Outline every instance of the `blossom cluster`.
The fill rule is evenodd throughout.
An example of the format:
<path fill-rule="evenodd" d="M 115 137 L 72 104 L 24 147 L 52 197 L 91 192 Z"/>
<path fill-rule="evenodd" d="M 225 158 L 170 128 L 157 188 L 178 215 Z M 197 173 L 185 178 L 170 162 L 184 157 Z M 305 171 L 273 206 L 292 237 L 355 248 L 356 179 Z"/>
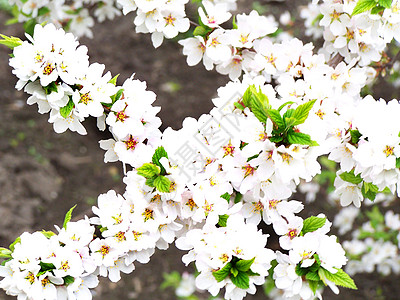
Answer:
<path fill-rule="evenodd" d="M 57 1 L 43 0 L 10 0 L 9 3 L 18 9 L 13 11 L 16 22 L 27 22 L 28 25 L 33 19 L 37 24 L 50 23 L 54 24 L 58 27 L 62 27 L 79 37 L 84 36 L 93 37 L 92 27 L 94 26 L 95 20 L 102 22 L 107 19 L 111 20 L 122 14 L 116 1 L 112 0 L 103 1 L 99 0 L 83 0 L 69 1 L 61 0 Z"/>
<path fill-rule="evenodd" d="M 399 11 L 400 3 L 398 0 L 389 1 L 389 6 L 381 6 L 381 1 L 371 1 L 356 1 L 346 0 L 342 1 L 328 0 L 324 0 L 318 4 L 319 1 L 315 1 L 302 11 L 302 15 L 306 20 L 305 24 L 308 28 L 308 34 L 319 35 L 321 30 L 316 27 L 323 28 L 323 35 L 324 41 L 323 51 L 328 55 L 335 56 L 338 52 L 348 63 L 354 58 L 359 59 L 360 66 L 366 66 L 373 62 L 377 62 L 381 60 L 382 51 L 384 50 L 386 45 L 394 39 L 400 43 L 400 15 Z M 364 9 L 360 9 L 362 4 Z M 364 2 L 359 5 L 358 2 Z"/>
<path fill-rule="evenodd" d="M 186 118 L 180 130 L 167 129 L 160 133 L 159 107 L 152 107 L 156 95 L 146 89 L 146 83 L 129 78 L 120 87 L 100 63 L 89 64 L 86 48 L 78 44 L 73 35 L 50 24 L 44 27 L 37 25 L 29 42 L 17 42 L 10 64 L 19 80 L 16 86 L 30 94 L 28 104 L 37 103 L 40 113 L 50 113 L 49 121 L 59 134 L 68 129 L 83 134 L 87 133 L 81 123 L 87 117 L 95 117 L 100 131 L 108 127 L 114 138 L 100 141 L 100 147 L 106 151 L 104 162 L 120 161 L 132 167 L 125 175 L 126 190 L 122 196 L 112 191 L 99 196 L 97 206 L 93 207 L 94 217 L 76 222 L 66 222 L 57 235 L 47 232 L 22 235 L 10 249 L 2 250 L 10 258 L 1 269 L 1 286 L 9 294 L 28 299 L 91 299 L 90 289 L 97 285 L 97 274 L 116 282 L 120 279 L 120 272 L 129 273 L 134 270 L 133 262 L 147 263 L 156 249 L 166 249 L 175 241 L 178 248 L 190 251 L 182 257 L 185 264 L 194 262 L 200 274 L 195 281 L 196 287 L 216 295 L 225 287 L 225 299 L 242 299 L 270 276 L 285 297 L 318 298 L 326 285 L 338 294 L 338 285 L 356 289 L 354 282 L 342 269 L 348 261 L 336 237 L 328 235 L 331 224 L 323 214 L 305 219 L 298 216 L 304 206 L 300 201 L 288 200 L 301 182 L 309 182 L 322 170 L 317 158 L 325 155 L 341 165 L 335 181 L 336 193 L 344 207 L 352 203 L 358 208 L 364 198 L 374 199 L 379 191 L 399 192 L 400 144 L 399 101 L 377 101 L 370 96 L 361 98 L 360 91 L 376 73 L 366 66 L 375 56 L 361 55 L 361 64 L 350 46 L 346 53 L 339 37 L 325 47 L 328 53 L 331 45 L 346 59 L 341 63 L 332 63 L 325 54 L 313 54 L 313 44 L 303 44 L 298 38 L 275 43 L 268 35 L 276 31 L 275 20 L 253 13 L 238 16 L 231 31 L 219 26 L 230 18 L 236 1 L 203 1 L 199 12 L 201 23 L 195 30 L 193 37 L 181 41 L 190 66 L 202 61 L 207 69 L 213 68 L 235 80 L 218 89 L 212 110 L 198 119 Z M 158 47 L 165 37 L 170 38 L 188 30 L 189 22 L 184 10 L 185 1 L 119 1 L 125 14 L 136 9 L 136 31 L 152 33 L 153 44 Z M 324 15 L 320 24 L 326 27 L 324 35 L 353 31 L 359 32 L 348 38 L 348 46 L 359 34 L 366 39 L 369 33 L 361 34 L 363 13 L 349 18 L 354 4 L 324 1 L 320 9 Z M 271 226 L 279 238 L 279 245 L 287 254 L 268 249 L 267 236 L 256 227 L 262 222 Z M 388 227 L 398 231 L 398 217 L 388 215 Z M 370 40 L 382 39 L 379 25 Z M 392 248 L 389 244 L 386 257 L 394 258 Z M 373 248 L 375 241 L 369 239 L 367 244 Z"/>

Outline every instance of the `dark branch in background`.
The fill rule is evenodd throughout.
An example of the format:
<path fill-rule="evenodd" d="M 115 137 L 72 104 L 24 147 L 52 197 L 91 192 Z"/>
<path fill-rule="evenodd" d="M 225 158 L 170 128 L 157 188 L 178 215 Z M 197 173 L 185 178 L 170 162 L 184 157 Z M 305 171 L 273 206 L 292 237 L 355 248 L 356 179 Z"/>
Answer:
<path fill-rule="evenodd" d="M 330 59 L 327 63 L 330 67 L 335 68 L 336 68 L 337 65 L 341 62 L 342 62 L 344 58 L 338 53 Z"/>
<path fill-rule="evenodd" d="M 393 66 L 396 61 L 400 58 L 400 49 L 395 56 L 391 59 L 390 60 L 386 65 L 385 67 L 390 70 Z"/>

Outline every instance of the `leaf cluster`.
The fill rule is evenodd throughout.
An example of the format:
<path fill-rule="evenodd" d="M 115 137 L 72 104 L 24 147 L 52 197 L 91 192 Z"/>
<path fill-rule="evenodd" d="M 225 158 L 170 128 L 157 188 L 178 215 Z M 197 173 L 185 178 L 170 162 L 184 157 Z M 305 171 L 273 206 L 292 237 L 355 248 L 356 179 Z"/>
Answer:
<path fill-rule="evenodd" d="M 286 106 L 295 103 L 290 101 L 283 104 L 277 109 L 272 108 L 266 95 L 262 93 L 261 88 L 257 91 L 255 85 L 253 85 L 248 88 L 244 94 L 242 103 L 238 102 L 234 103 L 236 107 L 242 110 L 246 107 L 248 107 L 262 124 L 266 124 L 268 119 L 272 122 L 273 126 L 272 136 L 268 138 L 273 142 L 287 146 L 295 144 L 314 146 L 319 145 L 307 134 L 302 133 L 295 127 L 304 123 L 308 117 L 310 111 L 316 101 L 316 99 L 300 105 L 295 109 L 289 108 L 282 116 L 281 113 L 282 109 Z"/>
<path fill-rule="evenodd" d="M 320 288 L 327 285 L 327 280 L 328 280 L 336 285 L 352 289 L 357 289 L 356 285 L 349 275 L 342 270 L 335 268 L 337 271 L 336 273 L 332 273 L 321 266 L 321 262 L 318 255 L 314 253 L 314 257 L 315 261 L 314 264 L 306 268 L 302 268 L 300 263 L 296 266 L 295 271 L 297 275 L 308 281 L 310 287 L 314 294 Z"/>
<path fill-rule="evenodd" d="M 384 9 L 390 9 L 392 4 L 392 0 L 359 0 L 356 5 L 352 13 L 352 16 L 363 13 L 364 12 L 370 11 L 371 14 L 377 14 L 382 13 Z"/>
<path fill-rule="evenodd" d="M 229 277 L 229 278 L 236 287 L 243 289 L 248 289 L 250 285 L 249 281 L 251 276 L 258 276 L 259 274 L 253 272 L 250 268 L 255 261 L 255 257 L 249 260 L 238 259 L 237 257 L 233 257 L 231 261 L 227 263 L 224 267 L 218 270 L 213 270 L 212 274 L 217 281 L 220 282 Z"/>
<path fill-rule="evenodd" d="M 138 175 L 142 176 L 146 178 L 146 185 L 151 187 L 155 187 L 158 191 L 167 193 L 171 192 L 171 188 L 172 182 L 164 175 L 168 175 L 163 165 L 161 164 L 160 159 L 164 157 L 168 158 L 168 154 L 162 146 L 159 146 L 155 151 L 152 157 L 152 163 L 145 163 L 140 167 L 136 169 Z"/>

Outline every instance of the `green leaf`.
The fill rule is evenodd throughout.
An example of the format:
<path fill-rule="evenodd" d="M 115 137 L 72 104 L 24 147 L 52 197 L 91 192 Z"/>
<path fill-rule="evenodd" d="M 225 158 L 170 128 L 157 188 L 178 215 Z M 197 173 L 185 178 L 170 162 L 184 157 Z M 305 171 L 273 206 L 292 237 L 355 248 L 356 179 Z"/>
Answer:
<path fill-rule="evenodd" d="M 305 121 L 308 117 L 309 113 L 313 106 L 316 101 L 317 100 L 313 100 L 298 106 L 295 110 L 292 115 L 292 117 L 296 118 L 296 122 L 295 122 L 294 126 L 299 125 L 305 122 Z"/>
<path fill-rule="evenodd" d="M 161 168 L 161 174 L 165 175 L 166 174 L 166 170 L 165 169 L 160 162 L 160 160 L 163 156 L 164 157 L 168 158 L 168 155 L 164 148 L 161 146 L 155 150 L 155 152 L 152 157 L 152 162 L 157 165 Z"/>
<path fill-rule="evenodd" d="M 198 26 L 194 29 L 193 34 L 195 36 L 202 36 L 204 37 L 211 31 L 213 30 L 207 26 L 203 25 L 205 26 Z"/>
<path fill-rule="evenodd" d="M 384 224 L 384 217 L 377 206 L 374 206 L 371 211 L 367 211 L 366 214 L 369 219 L 371 223 L 371 226 L 375 229 L 377 228 L 379 224 Z"/>
<path fill-rule="evenodd" d="M 238 27 L 236 21 L 236 17 L 234 14 L 232 22 L 232 28 L 234 29 L 238 29 Z"/>
<path fill-rule="evenodd" d="M 44 87 L 43 88 L 46 94 L 48 95 L 52 93 L 52 92 L 56 92 L 56 93 L 58 92 L 58 88 L 56 82 L 53 82 L 48 85 Z"/>
<path fill-rule="evenodd" d="M 144 183 L 150 187 L 155 187 L 154 183 L 154 179 L 153 178 L 149 178 L 145 180 L 147 181 Z"/>
<path fill-rule="evenodd" d="M 61 108 L 60 109 L 60 114 L 63 118 L 67 118 L 71 113 L 71 112 L 74 107 L 74 103 L 70 97 L 69 101 L 66 106 L 65 106 Z"/>
<path fill-rule="evenodd" d="M 285 126 L 284 120 L 283 120 L 281 115 L 280 114 L 279 110 L 271 109 L 267 110 L 267 112 L 268 116 L 276 127 L 279 128 L 284 128 Z"/>
<path fill-rule="evenodd" d="M 111 97 L 112 103 L 110 104 L 113 104 L 118 100 L 120 99 L 124 91 L 124 89 L 119 89 L 117 93 L 116 94 L 111 96 L 110 99 Z"/>
<path fill-rule="evenodd" d="M 354 282 L 349 275 L 342 270 L 340 269 L 334 268 L 338 271 L 334 274 L 333 274 L 325 269 L 321 268 L 322 271 L 320 275 L 323 274 L 324 277 L 328 280 L 339 286 L 357 290 L 357 288 Z M 321 280 L 325 282 L 325 281 L 321 279 Z"/>
<path fill-rule="evenodd" d="M 78 205 L 74 205 L 66 214 L 64 219 L 63 226 L 64 229 L 67 229 L 67 225 L 69 221 L 70 221 L 72 217 L 72 213 L 75 208 Z"/>
<path fill-rule="evenodd" d="M 379 0 L 378 4 L 379 2 L 379 6 L 380 5 L 385 8 L 390 9 L 392 4 L 392 0 Z"/>
<path fill-rule="evenodd" d="M 47 7 L 41 7 L 38 11 L 38 16 L 42 16 L 49 13 L 50 11 L 51 10 Z"/>
<path fill-rule="evenodd" d="M 158 191 L 162 192 L 169 193 L 170 191 L 171 182 L 167 177 L 160 175 L 154 179 L 154 185 Z"/>
<path fill-rule="evenodd" d="M 160 173 L 160 167 L 152 163 L 146 163 L 141 166 L 142 167 L 137 168 L 137 174 L 146 178 L 149 179 L 159 175 Z"/>
<path fill-rule="evenodd" d="M 25 31 L 28 35 L 33 36 L 34 30 L 35 25 L 37 24 L 36 19 L 32 18 L 34 19 L 29 19 L 29 20 L 25 22 L 23 26 Z"/>
<path fill-rule="evenodd" d="M 363 182 L 362 189 L 361 189 L 363 197 L 372 200 L 372 201 L 375 200 L 376 195 L 379 191 L 379 188 L 375 185 L 372 183 L 367 182 Z"/>
<path fill-rule="evenodd" d="M 240 202 L 243 196 L 241 193 L 237 192 L 236 191 L 235 200 L 234 198 L 234 203 L 236 204 Z"/>
<path fill-rule="evenodd" d="M 283 118 L 285 125 L 286 126 L 284 126 L 286 130 L 294 127 L 294 125 L 296 122 L 296 118 L 292 117 L 285 117 Z"/>
<path fill-rule="evenodd" d="M 351 15 L 352 16 L 365 12 L 370 10 L 377 5 L 377 2 L 374 0 L 359 0 L 356 5 Z"/>
<path fill-rule="evenodd" d="M 301 268 L 300 266 L 300 262 L 297 266 L 296 264 L 295 270 L 296 274 L 301 277 L 307 274 L 310 271 L 306 268 Z"/>
<path fill-rule="evenodd" d="M 227 225 L 227 221 L 229 217 L 229 215 L 225 214 L 223 215 L 219 215 L 219 219 L 218 224 L 220 227 L 226 227 Z"/>
<path fill-rule="evenodd" d="M 64 277 L 63 276 L 64 284 L 64 285 L 68 286 L 70 284 L 74 283 L 75 280 L 74 277 L 73 277 L 69 275 L 68 275 Z"/>
<path fill-rule="evenodd" d="M 281 136 L 273 136 L 268 139 L 272 142 L 277 143 L 281 142 L 283 139 L 283 137 Z"/>
<path fill-rule="evenodd" d="M 243 111 L 245 109 L 243 105 L 238 102 L 235 102 L 234 105 L 235 107 Z"/>
<path fill-rule="evenodd" d="M 363 181 L 360 174 L 359 173 L 356 177 L 354 174 L 354 172 L 353 170 L 349 172 L 344 172 L 338 176 L 345 181 L 354 184 L 359 184 Z"/>
<path fill-rule="evenodd" d="M 288 118 L 292 117 L 295 111 L 295 109 L 290 109 L 292 108 L 288 109 L 287 110 L 283 115 L 283 118 Z"/>
<path fill-rule="evenodd" d="M 230 194 L 226 192 L 226 193 L 220 196 L 220 197 L 224 199 L 229 203 L 231 196 Z"/>
<path fill-rule="evenodd" d="M 301 231 L 303 235 L 309 232 L 313 232 L 320 228 L 324 226 L 326 221 L 326 218 L 323 218 L 312 216 L 304 220 L 303 225 L 302 231 Z"/>
<path fill-rule="evenodd" d="M 255 86 L 256 85 L 250 85 L 246 90 L 243 96 L 243 103 L 245 107 L 250 107 L 251 103 L 252 95 L 256 93 L 257 92 Z"/>
<path fill-rule="evenodd" d="M 319 281 L 320 279 L 320 278 L 317 272 L 308 272 L 306 275 L 306 279 L 312 281 Z"/>
<path fill-rule="evenodd" d="M 315 296 L 315 294 L 318 288 L 319 284 L 319 282 L 318 281 L 314 281 L 310 280 L 311 281 L 308 281 L 310 288 L 313 292 Z"/>
<path fill-rule="evenodd" d="M 116 76 L 111 79 L 110 79 L 108 83 L 110 83 L 114 85 L 115 86 L 116 86 L 117 80 L 120 74 L 117 74 Z"/>
<path fill-rule="evenodd" d="M 400 157 L 399 157 L 397 158 L 396 159 L 396 168 L 400 168 Z"/>
<path fill-rule="evenodd" d="M 281 111 L 285 106 L 290 105 L 296 103 L 292 101 L 287 101 L 289 102 L 286 102 L 279 107 L 278 110 L 279 111 Z"/>
<path fill-rule="evenodd" d="M 248 271 L 255 260 L 255 257 L 251 258 L 253 259 L 247 260 L 240 260 L 236 263 L 235 267 L 239 270 L 237 271 L 246 272 Z"/>
<path fill-rule="evenodd" d="M 165 273 L 164 271 L 163 276 L 164 280 L 161 285 L 160 288 L 163 290 L 169 287 L 171 287 L 175 289 L 178 288 L 179 285 L 181 281 L 181 276 L 179 272 L 175 271 L 174 271 L 170 273 Z"/>
<path fill-rule="evenodd" d="M 233 276 L 234 277 L 238 276 L 239 272 L 235 267 L 232 267 L 230 270 L 230 272 Z"/>
<path fill-rule="evenodd" d="M 6 248 L 0 247 L 0 258 L 4 258 L 8 259 L 12 257 L 12 255 L 11 257 L 12 251 Z"/>
<path fill-rule="evenodd" d="M 232 264 L 229 262 L 221 269 L 216 271 L 212 271 L 212 274 L 217 281 L 218 282 L 220 282 L 224 280 L 230 273 L 230 269 L 232 268 Z"/>
<path fill-rule="evenodd" d="M 11 49 L 13 49 L 16 47 L 21 45 L 22 44 L 22 40 L 19 39 L 19 38 L 11 36 L 9 37 L 5 35 L 1 34 L 0 33 L 0 37 L 3 39 L 0 39 L 0 44 L 4 45 Z"/>
<path fill-rule="evenodd" d="M 40 271 L 43 272 L 53 270 L 57 268 L 53 265 L 55 264 L 50 263 L 46 263 L 41 261 L 39 264 L 41 267 Z"/>
<path fill-rule="evenodd" d="M 9 249 L 13 252 L 15 248 L 15 245 L 21 242 L 21 238 L 19 237 L 17 237 L 14 242 L 10 244 Z"/>
<path fill-rule="evenodd" d="M 381 13 L 385 8 L 383 6 L 379 5 L 377 6 L 373 8 L 372 7 L 371 13 L 372 15 Z"/>
<path fill-rule="evenodd" d="M 287 140 L 289 144 L 295 144 L 306 145 L 315 146 L 319 145 L 314 141 L 310 139 L 312 138 L 307 134 L 301 133 L 302 132 L 289 131 L 287 135 Z"/>
<path fill-rule="evenodd" d="M 40 232 L 48 239 L 55 235 L 55 233 L 51 231 L 47 231 L 43 230 Z"/>
<path fill-rule="evenodd" d="M 265 109 L 263 105 L 259 99 L 253 95 L 251 99 L 250 106 L 251 110 L 260 122 L 265 123 L 266 123 L 267 118 L 267 114 Z"/>
<path fill-rule="evenodd" d="M 351 139 L 351 143 L 355 145 L 359 142 L 360 138 L 363 135 L 357 130 L 350 130 Z"/>
<path fill-rule="evenodd" d="M 231 276 L 230 278 L 233 284 L 237 287 L 243 289 L 248 289 L 249 287 L 249 276 L 247 273 L 243 272 L 239 272 L 236 277 Z"/>

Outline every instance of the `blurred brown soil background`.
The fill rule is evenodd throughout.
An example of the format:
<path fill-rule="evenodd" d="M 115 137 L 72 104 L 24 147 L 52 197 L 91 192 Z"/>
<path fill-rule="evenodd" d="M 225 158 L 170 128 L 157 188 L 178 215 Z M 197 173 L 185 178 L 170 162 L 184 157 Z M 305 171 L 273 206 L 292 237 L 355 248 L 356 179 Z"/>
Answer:
<path fill-rule="evenodd" d="M 9 49 L 0 46 L 0 233 L 0 246 L 7 247 L 18 236 L 25 231 L 54 230 L 53 223 L 61 226 L 66 212 L 77 203 L 73 219 L 80 219 L 85 215 L 92 216 L 91 207 L 96 204 L 97 195 L 113 189 L 122 194 L 125 187 L 122 181 L 122 167 L 119 163 L 103 164 L 104 151 L 99 148 L 97 141 L 108 138 L 108 134 L 97 131 L 95 122 L 88 120 L 83 123 L 89 133 L 86 137 L 69 131 L 57 135 L 47 121 L 48 115 L 39 115 L 36 105 L 30 107 L 26 103 L 27 95 L 14 89 L 16 81 L 8 64 Z M 228 78 L 213 71 L 208 73 L 202 65 L 188 67 L 179 45 L 174 41 L 165 41 L 160 48 L 154 50 L 149 35 L 136 34 L 132 23 L 133 14 L 95 25 L 93 39 L 82 38 L 80 42 L 89 48 L 90 62 L 103 63 L 113 76 L 119 73 L 118 85 L 134 73 L 136 78 L 147 82 L 148 89 L 158 94 L 155 105 L 163 107 L 159 115 L 163 122 L 162 130 L 169 126 L 178 129 L 186 116 L 198 117 L 212 108 L 211 100 L 216 94 L 216 89 L 227 82 Z M 147 265 L 136 264 L 136 270 L 128 275 L 122 274 L 121 282 L 113 283 L 102 277 L 100 286 L 95 289 L 95 300 L 116 299 L 139 299 L 143 300 L 160 299 L 177 299 L 172 289 L 161 291 L 160 286 L 163 280 L 162 273 L 177 270 L 181 272 L 186 269 L 181 261 L 182 253 L 173 246 L 167 251 L 156 251 Z M 357 292 L 343 292 L 335 298 L 328 290 L 324 299 L 400 299 L 398 277 L 383 278 L 376 274 L 357 276 L 357 283 L 361 290 Z M 258 1 L 266 12 L 276 14 L 289 9 L 294 15 L 298 6 L 308 1 Z M 24 38 L 21 24 L 5 26 L 8 15 L 0 11 L 0 33 Z M 252 0 L 239 0 L 239 12 L 250 12 Z M 324 211 L 327 206 L 322 203 L 312 208 L 316 210 L 305 214 L 325 212 L 332 221 L 334 214 Z M 267 299 L 261 290 L 254 296 L 249 295 L 246 299 Z M 16 299 L 0 291 L 0 299 Z M 302 27 L 297 27 L 298 33 L 302 33 Z"/>

